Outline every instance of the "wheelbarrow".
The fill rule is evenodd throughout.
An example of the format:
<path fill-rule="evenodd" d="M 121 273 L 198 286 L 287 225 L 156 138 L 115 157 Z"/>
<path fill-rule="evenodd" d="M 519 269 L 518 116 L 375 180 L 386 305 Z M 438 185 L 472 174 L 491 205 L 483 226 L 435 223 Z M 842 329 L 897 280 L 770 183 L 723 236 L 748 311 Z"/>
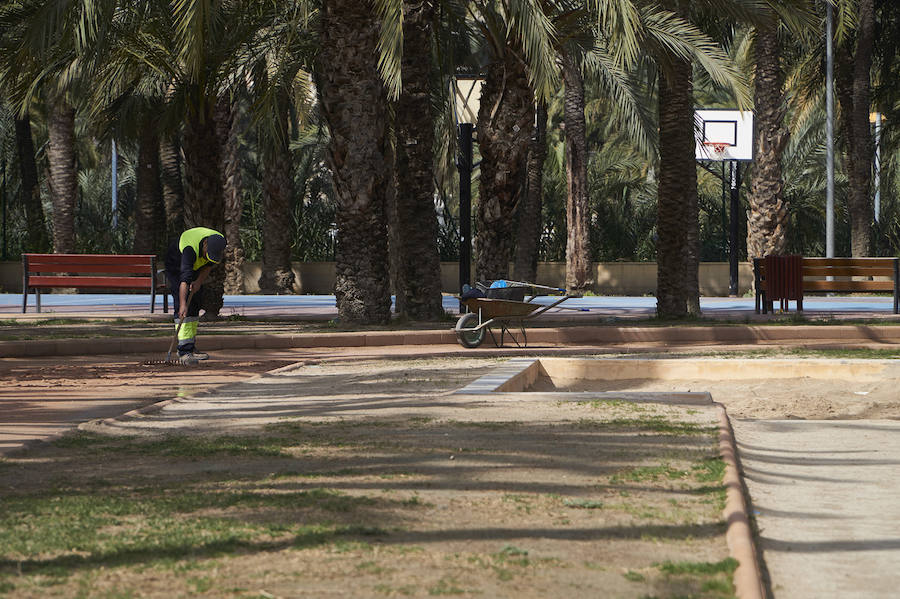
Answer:
<path fill-rule="evenodd" d="M 489 333 L 496 347 L 503 347 L 506 334 L 520 347 L 527 347 L 527 334 L 525 328 L 525 321 L 536 317 L 551 309 L 556 308 L 572 296 L 566 294 L 564 289 L 514 282 L 510 287 L 528 287 L 534 295 L 523 301 L 488 297 L 461 297 L 460 302 L 469 311 L 460 316 L 454 330 L 460 344 L 467 348 L 478 348 Z M 533 301 L 541 295 L 551 295 L 547 293 L 534 293 L 537 289 L 565 294 L 550 304 L 543 304 Z M 492 329 L 496 327 L 500 329 L 499 343 Z M 588 311 L 588 308 L 570 308 L 581 311 Z M 517 334 L 513 334 L 512 329 L 517 330 Z"/>

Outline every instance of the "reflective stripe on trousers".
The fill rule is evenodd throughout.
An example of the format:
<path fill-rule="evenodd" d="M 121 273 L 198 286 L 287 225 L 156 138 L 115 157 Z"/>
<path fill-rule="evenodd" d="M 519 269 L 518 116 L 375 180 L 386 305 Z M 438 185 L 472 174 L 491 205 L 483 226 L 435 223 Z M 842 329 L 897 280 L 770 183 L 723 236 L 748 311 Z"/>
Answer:
<path fill-rule="evenodd" d="M 186 317 L 183 324 L 178 331 L 178 349 L 180 354 L 193 351 L 198 327 L 199 317 Z M 176 329 L 180 321 L 176 317 L 175 322 Z"/>

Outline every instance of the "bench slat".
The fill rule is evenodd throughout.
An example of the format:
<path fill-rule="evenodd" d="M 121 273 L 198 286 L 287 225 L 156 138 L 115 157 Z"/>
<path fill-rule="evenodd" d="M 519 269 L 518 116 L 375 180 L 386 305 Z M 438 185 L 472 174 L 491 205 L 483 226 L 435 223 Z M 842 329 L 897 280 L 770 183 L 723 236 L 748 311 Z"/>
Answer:
<path fill-rule="evenodd" d="M 859 280 L 855 281 L 847 280 L 837 280 L 833 281 L 819 280 L 814 280 L 810 281 L 804 281 L 803 285 L 804 291 L 894 291 L 894 281 L 881 281 Z"/>
<path fill-rule="evenodd" d="M 892 268 L 896 258 L 834 258 L 812 257 L 804 257 L 803 260 L 804 265 L 815 266 L 825 265 L 844 266 L 852 266 L 867 267 L 872 266 L 879 267 Z"/>
<path fill-rule="evenodd" d="M 76 263 L 66 264 L 57 264 L 36 265 L 28 264 L 28 272 L 31 277 L 35 273 L 91 273 L 98 274 L 111 273 L 134 274 L 148 274 L 152 271 L 149 263 L 141 265 L 131 264 L 109 264 L 105 265 L 93 264 L 80 264 Z"/>
<path fill-rule="evenodd" d="M 25 254 L 28 260 L 29 266 L 40 265 L 79 264 L 96 265 L 125 264 L 144 265 L 149 266 L 155 255 L 108 255 L 86 254 Z"/>
<path fill-rule="evenodd" d="M 154 280 L 154 277 L 98 277 L 80 276 L 76 277 L 66 276 L 49 276 L 39 275 L 29 277 L 28 282 L 29 288 L 79 288 L 84 287 L 107 288 L 134 288 L 149 289 Z"/>
<path fill-rule="evenodd" d="M 819 267 L 803 266 L 803 276 L 818 276 L 822 277 L 827 276 L 876 276 L 893 277 L 893 268 L 871 267 L 864 268 L 856 267 Z"/>

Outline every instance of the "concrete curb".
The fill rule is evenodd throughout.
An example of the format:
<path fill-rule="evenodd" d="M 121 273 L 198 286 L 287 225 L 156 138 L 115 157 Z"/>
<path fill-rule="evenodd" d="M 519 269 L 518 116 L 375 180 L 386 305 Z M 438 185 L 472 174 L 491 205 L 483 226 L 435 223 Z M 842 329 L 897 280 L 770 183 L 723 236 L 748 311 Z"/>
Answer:
<path fill-rule="evenodd" d="M 732 427 L 724 405 L 713 401 L 719 410 L 720 425 L 719 434 L 719 450 L 725 465 L 723 483 L 726 488 L 726 504 L 723 513 L 727 524 L 726 541 L 731 555 L 739 564 L 734 573 L 733 580 L 736 596 L 740 599 L 766 599 L 767 595 L 758 558 L 745 497 L 745 486 L 739 469 L 737 448 Z"/>
<path fill-rule="evenodd" d="M 843 325 L 811 326 L 735 326 L 635 327 L 605 326 L 577 326 L 554 328 L 538 328 L 529 330 L 530 344 L 601 346 L 646 343 L 666 345 L 715 344 L 731 345 L 735 344 L 760 345 L 790 341 L 880 344 L 900 344 L 900 326 Z M 204 350 L 313 348 L 320 347 L 367 347 L 397 345 L 457 345 L 456 335 L 452 330 L 390 331 L 278 334 L 201 335 L 199 343 Z M 103 338 L 48 339 L 17 341 L 0 341 L 0 357 L 21 357 L 153 353 L 166 352 L 170 342 L 170 337 L 111 337 Z"/>

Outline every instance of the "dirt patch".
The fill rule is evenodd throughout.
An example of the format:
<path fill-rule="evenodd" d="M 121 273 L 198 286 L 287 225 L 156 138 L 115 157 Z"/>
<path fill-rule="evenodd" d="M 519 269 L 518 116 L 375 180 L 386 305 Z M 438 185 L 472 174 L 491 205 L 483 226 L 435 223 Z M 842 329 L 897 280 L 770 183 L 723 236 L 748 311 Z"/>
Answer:
<path fill-rule="evenodd" d="M 664 392 L 709 391 L 715 401 L 725 404 L 731 418 L 776 419 L 900 419 L 900 396 L 897 392 L 897 381 L 865 381 L 855 382 L 839 379 L 804 378 L 796 379 L 767 379 L 716 381 L 692 379 L 662 380 L 632 379 L 609 381 L 571 381 L 563 385 L 555 384 L 548 379 L 540 379 L 531 390 L 572 392 L 595 391 L 633 391 Z"/>
<path fill-rule="evenodd" d="M 730 573 L 725 543 L 715 411 L 708 406 L 679 407 L 618 401 L 589 402 L 456 395 L 452 392 L 498 365 L 495 359 L 356 360 L 317 362 L 198 394 L 155 413 L 123 421 L 98 422 L 81 433 L 0 463 L 0 493 L 7 507 L 0 528 L 0 586 L 18 597 L 101 595 L 245 597 L 560 596 L 730 596 Z"/>

